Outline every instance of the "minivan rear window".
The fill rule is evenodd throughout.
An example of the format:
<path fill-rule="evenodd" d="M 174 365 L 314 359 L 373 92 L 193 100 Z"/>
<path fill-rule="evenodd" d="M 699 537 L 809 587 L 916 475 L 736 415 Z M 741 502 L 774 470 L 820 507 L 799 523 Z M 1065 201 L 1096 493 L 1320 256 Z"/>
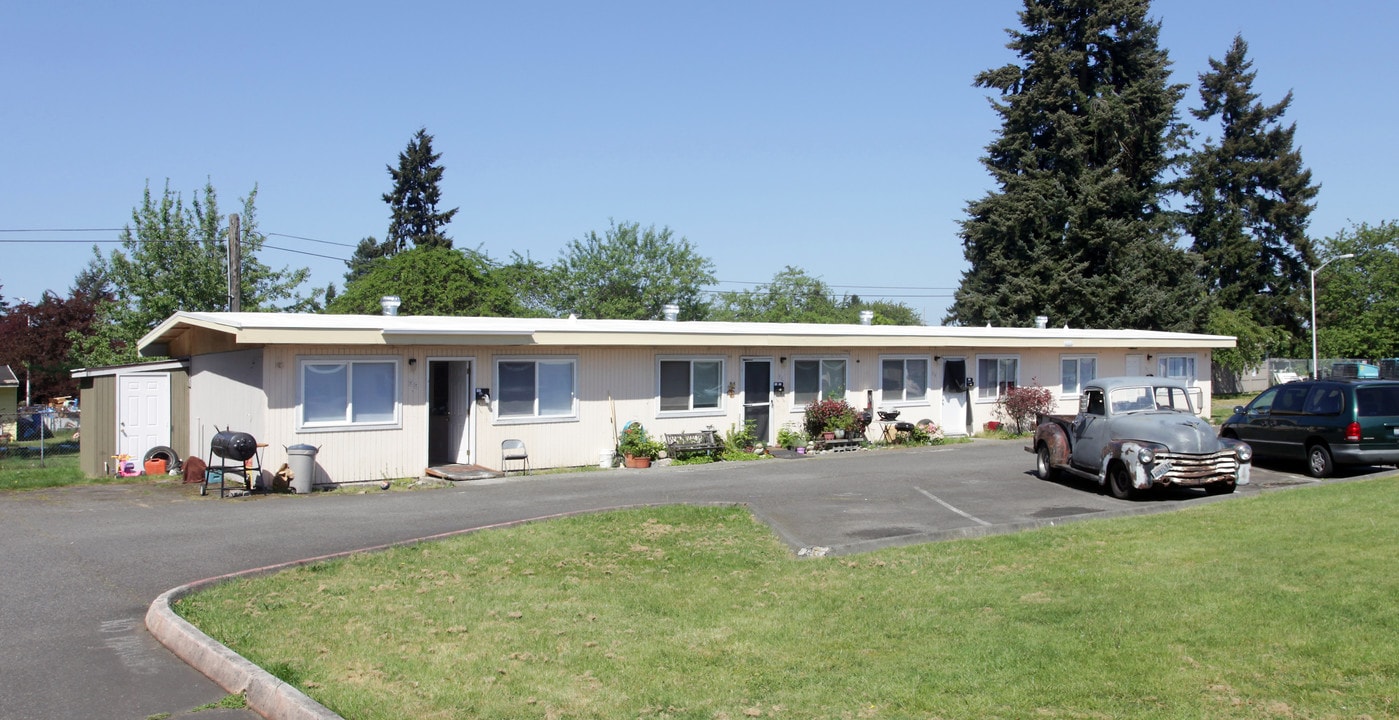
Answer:
<path fill-rule="evenodd" d="M 1399 385 L 1392 386 L 1366 387 L 1357 388 L 1357 406 L 1358 414 L 1363 417 L 1394 416 L 1399 416 Z"/>

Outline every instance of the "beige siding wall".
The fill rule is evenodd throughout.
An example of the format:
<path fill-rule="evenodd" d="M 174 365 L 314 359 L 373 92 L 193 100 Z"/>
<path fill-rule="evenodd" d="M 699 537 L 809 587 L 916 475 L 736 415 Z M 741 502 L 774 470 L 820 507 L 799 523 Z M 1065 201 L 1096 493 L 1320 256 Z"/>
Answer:
<path fill-rule="evenodd" d="M 385 347 L 269 346 L 263 357 L 262 375 L 267 407 L 260 441 L 270 444 L 263 464 L 274 469 L 287 460 L 284 446 L 301 443 L 319 446 L 317 484 L 421 476 L 428 462 L 427 359 L 434 358 L 470 359 L 473 365 L 472 388 L 491 388 L 493 397 L 488 405 L 473 404 L 470 427 L 472 463 L 499 469 L 501 441 L 509 438 L 524 440 L 535 468 L 593 465 L 615 446 L 615 432 L 629 422 L 639 421 L 658 439 L 663 433 L 700 430 L 711 426 L 723 433 L 743 422 L 743 359 L 771 358 L 774 381 L 784 382 L 787 392 L 772 396 L 771 438 L 784 425 L 800 427 L 803 408 L 793 401 L 793 368 L 795 358 L 844 358 L 847 362 L 847 401 L 862 410 L 870 401 L 876 409 L 892 405 L 881 393 L 881 359 L 887 357 L 920 357 L 928 359 L 931 370 L 926 396 L 897 403 L 904 421 L 927 419 L 943 424 L 943 363 L 933 358 L 962 357 L 975 378 L 978 357 L 1018 357 L 1022 385 L 1035 381 L 1055 391 L 1060 413 L 1076 410 L 1076 397 L 1064 394 L 1060 385 L 1060 359 L 1067 355 L 1095 357 L 1098 377 L 1125 373 L 1128 355 L 1140 355 L 1144 372 L 1155 372 L 1154 358 L 1164 351 L 1041 349 L 996 353 L 946 347 L 882 352 L 876 349 L 744 348 L 583 348 L 567 351 L 509 347 Z M 386 429 L 305 431 L 298 429 L 298 361 L 304 358 L 382 357 L 398 361 L 400 414 L 396 427 Z M 496 361 L 507 358 L 539 359 L 565 356 L 576 360 L 577 415 L 564 420 L 522 423 L 500 418 Z M 724 371 L 721 407 L 716 411 L 661 417 L 658 406 L 658 357 L 723 358 Z M 1195 356 L 1197 382 L 1209 402 L 1209 351 L 1193 350 L 1173 354 Z M 978 401 L 973 390 L 971 431 L 996 418 L 992 401 Z M 878 422 L 869 437 L 878 437 Z"/>

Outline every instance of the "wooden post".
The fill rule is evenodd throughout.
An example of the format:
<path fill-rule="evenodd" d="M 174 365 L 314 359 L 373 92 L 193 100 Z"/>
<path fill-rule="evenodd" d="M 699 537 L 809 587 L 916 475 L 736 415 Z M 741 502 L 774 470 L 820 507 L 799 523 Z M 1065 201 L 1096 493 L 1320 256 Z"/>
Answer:
<path fill-rule="evenodd" d="M 241 257 L 239 223 L 239 216 L 232 213 L 229 217 L 228 266 L 228 284 L 229 312 L 241 312 Z"/>

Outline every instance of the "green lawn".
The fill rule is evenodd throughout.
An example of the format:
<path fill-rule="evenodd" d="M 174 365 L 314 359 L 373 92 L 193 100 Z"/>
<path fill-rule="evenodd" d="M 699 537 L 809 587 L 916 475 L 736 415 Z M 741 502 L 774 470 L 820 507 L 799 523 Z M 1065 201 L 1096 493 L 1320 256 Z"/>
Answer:
<path fill-rule="evenodd" d="M 73 430 L 57 432 L 54 437 L 45 439 L 42 444 L 38 440 L 6 442 L 0 449 L 0 490 L 26 489 L 62 486 L 106 481 L 106 479 L 88 479 L 81 473 L 77 441 L 73 439 Z"/>
<path fill-rule="evenodd" d="M 1159 515 L 1079 523 L 1013 535 L 892 549 L 856 556 L 801 561 L 743 509 L 673 507 L 611 513 L 516 527 L 301 568 L 268 578 L 231 582 L 182 600 L 176 608 L 196 625 L 348 718 L 1331 718 L 1399 716 L 1399 479 L 1392 477 L 1274 493 Z"/>

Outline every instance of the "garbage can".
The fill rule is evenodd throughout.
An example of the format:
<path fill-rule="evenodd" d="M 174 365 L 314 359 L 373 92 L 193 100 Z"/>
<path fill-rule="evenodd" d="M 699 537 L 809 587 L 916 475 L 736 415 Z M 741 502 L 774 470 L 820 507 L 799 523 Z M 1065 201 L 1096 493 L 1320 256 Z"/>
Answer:
<path fill-rule="evenodd" d="M 308 494 L 312 492 L 318 447 L 307 444 L 298 444 L 286 448 L 288 456 L 288 464 L 292 472 L 291 487 L 296 494 Z"/>

